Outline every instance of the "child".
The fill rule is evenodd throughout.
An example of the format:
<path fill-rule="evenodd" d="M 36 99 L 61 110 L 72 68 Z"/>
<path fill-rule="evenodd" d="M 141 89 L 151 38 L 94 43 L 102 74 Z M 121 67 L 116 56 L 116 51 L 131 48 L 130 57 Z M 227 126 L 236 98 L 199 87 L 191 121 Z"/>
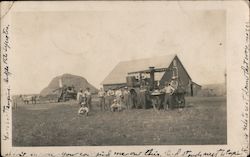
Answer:
<path fill-rule="evenodd" d="M 81 104 L 81 106 L 79 110 L 78 111 L 78 115 L 86 114 L 84 115 L 88 116 L 89 111 L 89 107 L 88 109 L 86 101 L 83 101 Z"/>

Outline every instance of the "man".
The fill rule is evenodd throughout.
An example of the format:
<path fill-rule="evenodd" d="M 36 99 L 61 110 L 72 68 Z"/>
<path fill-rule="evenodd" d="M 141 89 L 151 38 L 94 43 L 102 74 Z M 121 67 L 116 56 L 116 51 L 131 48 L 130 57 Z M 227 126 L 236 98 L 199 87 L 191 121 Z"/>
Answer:
<path fill-rule="evenodd" d="M 106 110 L 105 99 L 105 92 L 102 87 L 101 89 L 100 87 L 100 91 L 98 92 L 99 102 L 100 109 L 103 111 L 104 110 Z"/>
<path fill-rule="evenodd" d="M 125 87 L 123 92 L 123 96 L 124 104 L 128 110 L 129 108 L 130 110 L 130 93 L 128 89 L 128 87 Z"/>
<path fill-rule="evenodd" d="M 173 105 L 171 103 L 171 96 L 173 93 L 175 89 L 172 87 L 170 83 L 166 83 L 167 85 L 167 87 L 166 85 L 164 89 L 165 95 L 164 106 L 164 110 L 168 110 L 169 106 Z"/>
<path fill-rule="evenodd" d="M 87 104 L 85 100 L 83 100 L 83 103 L 82 101 L 81 106 L 79 110 L 78 111 L 78 115 L 85 114 L 87 116 L 88 116 L 89 110 L 87 106 Z"/>
<path fill-rule="evenodd" d="M 119 113 L 122 109 L 122 105 L 116 100 L 118 99 L 114 99 L 114 101 L 112 105 L 111 106 L 111 111 L 113 112 L 118 111 Z"/>
<path fill-rule="evenodd" d="M 80 90 L 77 94 L 77 100 L 79 105 L 81 105 L 81 104 L 83 100 L 83 92 L 81 88 Z"/>
<path fill-rule="evenodd" d="M 143 85 L 142 87 L 141 85 L 139 93 L 139 98 L 140 104 L 143 109 L 146 109 L 146 89 Z"/>
<path fill-rule="evenodd" d="M 115 92 L 115 96 L 117 101 L 118 101 L 119 104 L 121 104 L 122 98 L 122 93 L 121 89 L 117 89 Z"/>
<path fill-rule="evenodd" d="M 114 98 L 115 93 L 114 92 L 112 89 L 109 89 L 107 92 L 107 101 L 109 108 L 111 106 Z"/>
<path fill-rule="evenodd" d="M 131 104 L 130 108 L 137 108 L 138 106 L 137 107 L 138 103 L 138 97 L 137 93 L 133 88 L 131 91 L 130 89 L 131 103 Z"/>
<path fill-rule="evenodd" d="M 84 94 L 86 98 L 87 103 L 86 101 L 87 104 L 87 108 L 88 107 L 90 111 L 92 109 L 91 102 L 91 93 L 89 88 L 87 87 L 85 92 L 84 93 Z"/>

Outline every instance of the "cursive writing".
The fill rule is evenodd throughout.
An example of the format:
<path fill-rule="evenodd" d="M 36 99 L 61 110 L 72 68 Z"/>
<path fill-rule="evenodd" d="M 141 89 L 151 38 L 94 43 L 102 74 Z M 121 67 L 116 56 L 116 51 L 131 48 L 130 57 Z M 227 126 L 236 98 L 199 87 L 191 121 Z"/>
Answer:
<path fill-rule="evenodd" d="M 3 27 L 1 35 L 2 39 L 3 39 L 1 45 L 2 43 L 2 64 L 3 70 L 2 68 L 3 74 L 2 76 L 3 80 L 4 84 L 3 84 L 2 88 L 5 89 L 3 95 L 5 96 L 2 103 L 2 115 L 4 124 L 2 137 L 3 141 L 11 140 L 10 139 L 10 133 L 11 123 L 9 115 L 10 115 L 11 103 L 11 92 L 9 82 L 9 77 L 11 73 L 10 74 L 8 59 L 10 47 L 10 35 L 9 37 L 10 29 L 10 25 L 5 25 L 7 26 Z"/>
<path fill-rule="evenodd" d="M 4 74 L 3 80 L 8 83 L 9 81 L 9 75 L 11 74 L 9 69 L 8 60 L 8 54 L 10 47 L 11 49 L 10 44 L 10 39 L 9 35 L 10 29 L 10 25 L 6 25 L 8 26 L 4 27 L 2 31 L 3 41 L 2 52 L 3 50 L 2 56 L 2 60 L 4 65 L 3 68 L 3 72 L 4 70 L 3 74 Z"/>
<path fill-rule="evenodd" d="M 241 122 L 245 143 L 243 146 L 242 151 L 246 153 L 248 153 L 249 135 L 248 129 L 249 127 L 249 90 L 249 29 L 249 23 L 246 23 L 245 28 L 245 42 L 243 55 L 243 59 L 241 67 L 241 69 L 243 73 L 244 83 L 242 89 L 243 108 L 243 110 L 241 114 L 242 120 L 241 118 Z"/>
<path fill-rule="evenodd" d="M 122 157 L 120 156 L 133 157 L 137 156 L 140 157 L 156 156 L 169 157 L 242 157 L 242 151 L 238 150 L 224 149 L 219 149 L 212 152 L 204 152 L 198 151 L 200 152 L 195 152 L 191 150 L 182 150 L 181 148 L 175 151 L 171 150 L 166 150 L 165 152 L 161 153 L 157 150 L 152 148 L 153 149 L 146 149 L 143 151 L 136 152 L 132 151 L 121 152 L 109 150 L 110 151 L 100 151 L 93 154 L 90 154 L 82 152 L 75 152 L 73 153 L 65 152 L 53 154 L 54 153 L 38 153 L 40 154 L 32 153 L 30 154 L 26 152 L 14 153 L 8 153 L 4 155 L 7 157 L 26 157 L 24 156 L 30 157 L 28 156 L 37 157 L 43 157 L 41 156 L 48 157 L 62 157 L 60 156 L 67 157 L 91 157 L 89 156 L 98 157 Z"/>

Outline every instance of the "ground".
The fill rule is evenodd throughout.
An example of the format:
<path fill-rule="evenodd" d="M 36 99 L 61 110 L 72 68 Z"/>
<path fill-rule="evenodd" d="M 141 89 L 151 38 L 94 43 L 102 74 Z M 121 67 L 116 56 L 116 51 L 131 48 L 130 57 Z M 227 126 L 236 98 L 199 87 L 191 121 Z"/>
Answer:
<path fill-rule="evenodd" d="M 128 110 L 118 113 L 105 112 L 101 112 L 95 102 L 93 110 L 88 117 L 76 115 L 79 107 L 74 102 L 56 103 L 19 105 L 17 109 L 13 110 L 13 146 L 82 146 L 89 145 L 93 146 L 114 145 L 180 145 L 211 144 L 227 144 L 227 130 L 226 107 L 226 98 L 222 97 L 200 97 L 195 98 L 186 98 L 187 107 L 181 110 L 156 111 L 152 109 L 140 109 Z"/>

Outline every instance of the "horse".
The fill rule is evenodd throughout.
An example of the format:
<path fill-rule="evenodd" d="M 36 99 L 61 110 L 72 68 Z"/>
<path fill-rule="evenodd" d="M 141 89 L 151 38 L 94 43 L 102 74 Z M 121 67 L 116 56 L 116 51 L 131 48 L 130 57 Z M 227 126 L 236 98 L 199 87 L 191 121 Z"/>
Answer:
<path fill-rule="evenodd" d="M 37 102 L 37 96 L 22 96 L 22 99 L 25 104 L 29 104 L 31 101 L 32 104 L 36 104 Z"/>

